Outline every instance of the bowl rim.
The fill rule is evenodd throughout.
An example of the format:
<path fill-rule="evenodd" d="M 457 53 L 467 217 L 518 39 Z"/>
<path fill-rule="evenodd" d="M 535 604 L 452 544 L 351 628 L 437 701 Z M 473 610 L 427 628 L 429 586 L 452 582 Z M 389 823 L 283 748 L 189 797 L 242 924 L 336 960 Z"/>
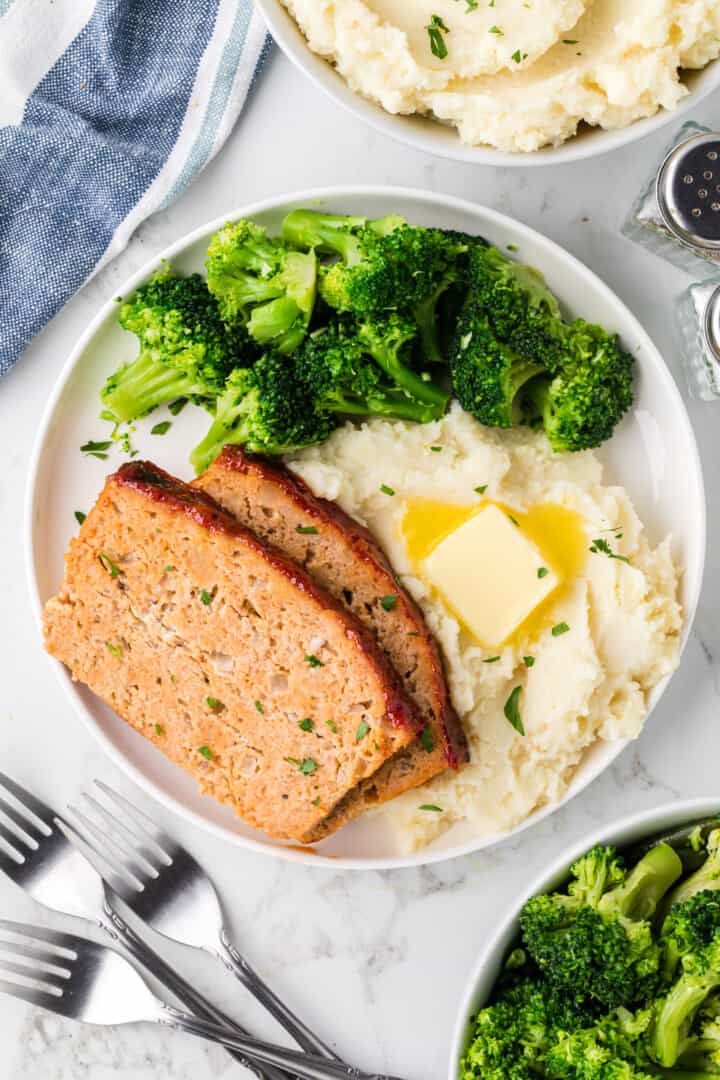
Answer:
<path fill-rule="evenodd" d="M 379 104 L 351 89 L 329 60 L 312 51 L 293 17 L 280 0 L 255 0 L 273 38 L 287 58 L 319 89 L 340 106 L 380 133 L 414 150 L 454 161 L 499 167 L 530 168 L 574 163 L 608 153 L 648 137 L 674 121 L 679 120 L 720 87 L 720 57 L 710 61 L 704 68 L 690 71 L 700 81 L 673 110 L 659 109 L 654 115 L 637 120 L 623 128 L 614 129 L 592 128 L 580 138 L 573 136 L 556 147 L 547 147 L 531 152 L 508 153 L 488 146 L 469 146 L 462 143 L 455 131 L 455 146 L 436 137 L 432 128 L 413 130 L 406 115 L 390 113 Z M 440 120 L 427 119 L 438 127 L 450 131 Z"/>
<path fill-rule="evenodd" d="M 163 260 L 169 260 L 234 217 L 251 216 L 288 205 L 333 198 L 397 197 L 422 204 L 428 202 L 475 216 L 479 213 L 501 225 L 508 225 L 523 238 L 537 239 L 581 278 L 592 279 L 593 288 L 611 302 L 622 307 L 638 338 L 658 361 L 656 373 L 677 400 L 680 423 L 685 427 L 692 453 L 693 474 L 699 481 L 700 497 L 698 528 L 699 554 L 696 591 L 687 604 L 681 654 L 687 644 L 701 594 L 707 550 L 707 504 L 701 458 L 686 406 L 658 347 L 628 306 L 596 273 L 559 244 L 529 226 L 491 208 L 449 195 L 394 185 L 343 185 L 287 192 L 230 210 L 183 235 L 141 265 L 114 292 L 114 296 L 127 294 L 144 281 Z M 74 711 L 114 764 L 148 795 L 177 816 L 240 848 L 272 857 L 324 869 L 383 870 L 432 865 L 495 846 L 528 830 L 568 803 L 607 769 L 626 747 L 630 740 L 617 740 L 610 760 L 593 765 L 579 790 L 566 792 L 560 801 L 541 808 L 509 832 L 482 840 L 466 841 L 449 850 L 428 851 L 424 849 L 404 855 L 374 857 L 333 855 L 291 846 L 275 845 L 266 839 L 236 834 L 180 803 L 125 757 L 100 727 L 80 697 L 80 691 L 59 661 L 47 656 Z M 72 348 L 61 369 L 41 417 L 28 468 L 24 516 L 25 563 L 31 605 L 38 627 L 42 631 L 43 602 L 35 569 L 36 546 L 34 520 L 40 469 L 55 410 L 84 350 L 116 305 L 111 297 L 102 304 Z M 662 681 L 661 697 L 673 675 Z"/>
<path fill-rule="evenodd" d="M 537 873 L 530 884 L 510 906 L 510 910 L 493 929 L 485 942 L 466 982 L 452 1034 L 447 1080 L 459 1080 L 459 1066 L 461 1055 L 470 1034 L 469 1022 L 472 1015 L 483 1003 L 478 986 L 487 968 L 498 967 L 503 954 L 516 930 L 521 909 L 531 897 L 545 893 L 557 886 L 567 874 L 572 863 L 597 844 L 627 843 L 640 840 L 660 829 L 676 827 L 695 819 L 720 813 L 720 798 L 709 795 L 665 803 L 608 822 L 564 848 L 553 860 L 550 866 Z"/>

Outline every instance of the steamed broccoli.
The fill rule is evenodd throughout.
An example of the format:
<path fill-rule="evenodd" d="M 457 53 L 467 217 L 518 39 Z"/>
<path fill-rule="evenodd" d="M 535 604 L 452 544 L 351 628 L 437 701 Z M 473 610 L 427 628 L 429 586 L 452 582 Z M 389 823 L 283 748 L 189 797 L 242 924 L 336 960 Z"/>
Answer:
<path fill-rule="evenodd" d="M 667 897 L 667 907 L 687 901 L 697 893 L 709 890 L 720 890 L 720 829 L 713 829 L 706 838 L 705 845 L 706 859 L 697 870 L 678 885 Z"/>
<path fill-rule="evenodd" d="M 264 228 L 245 220 L 224 225 L 211 239 L 207 260 L 208 287 L 218 301 L 222 316 L 228 324 L 245 323 L 251 338 L 282 353 L 289 353 L 299 345 L 306 333 L 314 307 L 316 292 L 317 264 L 314 253 L 293 251 L 277 240 L 268 237 Z"/>
<path fill-rule="evenodd" d="M 119 422 L 129 422 L 145 415 L 160 405 L 181 397 L 204 403 L 211 403 L 221 390 L 228 375 L 238 363 L 246 362 L 250 351 L 247 336 L 241 329 L 229 330 L 222 321 L 217 304 L 200 275 L 178 276 L 165 266 L 120 307 L 119 323 L 138 337 L 141 349 L 137 358 L 118 369 L 107 381 L 101 392 L 105 410 Z"/>
<path fill-rule="evenodd" d="M 652 1041 L 652 1054 L 660 1065 L 674 1066 L 680 1055 L 691 1050 L 692 1026 L 696 1016 L 711 994 L 720 987 L 720 904 L 716 893 L 712 891 L 697 892 L 687 900 L 674 906 L 663 926 L 662 935 L 666 951 L 666 977 L 678 976 L 667 993 L 656 1004 L 656 1018 Z"/>
<path fill-rule="evenodd" d="M 654 848 L 626 875 L 612 848 L 595 848 L 571 868 L 573 879 L 567 892 L 533 897 L 524 907 L 521 918 L 524 945 L 548 980 L 559 990 L 580 1000 L 594 1000 L 609 1008 L 630 1004 L 652 994 L 659 983 L 662 955 L 649 922 L 659 902 L 683 871 L 680 861 L 670 846 L 660 844 Z"/>
<path fill-rule="evenodd" d="M 272 454 L 282 453 L 326 440 L 336 424 L 336 419 L 316 411 L 314 398 L 302 381 L 297 378 L 293 367 L 282 354 L 270 353 L 259 359 L 252 368 L 239 368 L 233 371 L 217 401 L 214 420 L 207 434 L 191 455 L 191 462 L 198 474 L 206 469 L 226 444 L 243 444 L 250 452 Z"/>
<path fill-rule="evenodd" d="M 447 395 L 429 382 L 425 382 L 404 365 L 401 358 L 403 346 L 407 343 L 408 330 L 401 320 L 390 318 L 385 323 L 360 324 L 359 328 L 348 322 L 337 322 L 310 335 L 294 358 L 298 377 L 308 389 L 319 412 L 392 417 L 426 423 L 443 415 L 447 402 Z"/>
<path fill-rule="evenodd" d="M 606 333 L 602 327 L 577 320 L 566 329 L 566 354 L 556 372 L 532 380 L 526 388 L 525 401 L 525 419 L 531 422 L 536 418 L 541 419 L 546 434 L 554 451 L 576 451 L 594 448 L 611 437 L 615 427 L 632 404 L 633 358 L 619 346 L 615 337 Z"/>
<path fill-rule="evenodd" d="M 295 210 L 288 215 L 282 225 L 285 241 L 295 246 L 337 256 L 337 261 L 322 267 L 320 273 L 320 294 L 334 310 L 362 316 L 394 310 L 413 317 L 418 326 L 426 360 L 443 363 L 437 328 L 437 306 L 443 294 L 461 275 L 468 244 L 462 235 L 441 230 L 410 225 L 401 218 L 391 217 L 371 221 L 361 218 L 326 214 L 305 210 Z"/>
<path fill-rule="evenodd" d="M 538 273 L 507 258 L 496 249 L 474 244 L 468 256 L 468 295 L 458 317 L 450 353 L 453 387 L 461 405 L 483 424 L 507 428 L 519 423 L 542 424 L 553 449 L 574 451 L 596 447 L 609 436 L 632 402 L 632 358 L 600 327 L 577 320 L 570 325 L 563 321 L 557 301 Z"/>

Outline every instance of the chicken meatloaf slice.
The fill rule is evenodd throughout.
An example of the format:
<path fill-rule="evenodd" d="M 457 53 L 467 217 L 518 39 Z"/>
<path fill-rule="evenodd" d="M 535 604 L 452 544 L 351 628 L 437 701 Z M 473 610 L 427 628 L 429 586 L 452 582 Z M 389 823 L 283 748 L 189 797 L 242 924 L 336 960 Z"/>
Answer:
<path fill-rule="evenodd" d="M 132 462 L 107 479 L 103 492 L 70 546 L 60 593 L 45 606 L 45 647 L 132 726 L 199 781 L 203 791 L 233 808 L 247 823 L 273 836 L 308 841 L 348 792 L 414 739 L 422 725 L 417 709 L 402 690 L 395 672 L 371 635 L 297 564 L 269 548 L 206 495 L 145 462 Z"/>
<path fill-rule="evenodd" d="M 417 605 L 400 586 L 383 551 L 369 532 L 332 502 L 316 497 L 304 481 L 278 462 L 246 455 L 239 447 L 227 446 L 206 472 L 194 482 L 264 541 L 299 563 L 373 633 L 402 679 L 406 691 L 416 704 L 424 721 L 421 736 L 384 764 L 375 776 L 363 780 L 337 804 L 312 835 L 316 840 L 369 808 L 422 784 L 451 766 L 456 768 L 468 760 L 467 743 L 459 720 L 451 704 L 439 651 Z"/>

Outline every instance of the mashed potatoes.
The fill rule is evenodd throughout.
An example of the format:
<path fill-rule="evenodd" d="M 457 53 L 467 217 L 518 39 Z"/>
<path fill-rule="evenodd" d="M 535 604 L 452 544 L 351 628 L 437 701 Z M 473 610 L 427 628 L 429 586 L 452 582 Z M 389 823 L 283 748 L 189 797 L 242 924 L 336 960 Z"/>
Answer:
<path fill-rule="evenodd" d="M 678 74 L 682 69 L 701 68 L 720 55 L 720 7 L 715 0 L 646 0 L 636 5 L 617 0 L 498 0 L 492 6 L 483 0 L 283 0 L 305 34 L 312 49 L 331 60 L 352 87 L 393 113 L 426 113 L 455 125 L 466 144 L 488 144 L 504 151 L 533 151 L 547 144 L 558 144 L 574 134 L 580 122 L 617 129 L 664 108 L 673 109 L 687 92 Z"/>
<path fill-rule="evenodd" d="M 678 576 L 667 540 L 652 549 L 624 488 L 603 486 L 601 465 L 593 454 L 553 454 L 544 436 L 525 429 L 502 432 L 482 427 L 456 405 L 444 420 L 423 426 L 374 420 L 359 427 L 344 426 L 322 445 L 299 453 L 290 463 L 318 495 L 334 499 L 378 536 L 404 584 L 419 602 L 444 654 L 452 697 L 470 740 L 472 762 L 460 774 L 447 774 L 383 807 L 409 850 L 424 845 L 459 820 L 472 820 L 475 832 L 490 834 L 511 829 L 539 807 L 560 800 L 585 752 L 598 740 L 613 741 L 638 736 L 645 718 L 649 691 L 677 666 L 682 617 L 677 595 Z M 537 504 L 555 504 L 577 513 L 584 523 L 588 549 L 595 538 L 609 538 L 612 552 L 626 557 L 629 562 L 588 551 L 582 571 L 559 592 L 548 624 L 519 636 L 498 651 L 500 659 L 487 664 L 488 652 L 465 630 L 417 574 L 403 542 L 402 523 L 407 499 L 425 498 L 469 505 L 479 502 L 478 488 L 488 486 L 481 496 L 521 510 Z M 504 705 L 515 686 L 521 686 L 523 738 L 504 717 Z M 554 636 L 550 626 L 565 623 L 568 631 Z"/>

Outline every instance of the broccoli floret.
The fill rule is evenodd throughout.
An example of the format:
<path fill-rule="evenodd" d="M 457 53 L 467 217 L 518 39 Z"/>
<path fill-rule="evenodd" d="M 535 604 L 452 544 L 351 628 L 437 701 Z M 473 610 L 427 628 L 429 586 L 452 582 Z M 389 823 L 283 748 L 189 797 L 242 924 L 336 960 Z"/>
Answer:
<path fill-rule="evenodd" d="M 608 438 L 632 402 L 632 358 L 600 327 L 577 320 L 570 325 L 563 321 L 557 301 L 537 272 L 512 261 L 496 249 L 477 244 L 469 250 L 468 295 L 458 317 L 450 357 L 454 389 L 461 405 L 483 424 L 508 428 L 520 422 L 543 426 L 555 451 L 574 451 L 596 447 Z"/>
<path fill-rule="evenodd" d="M 667 897 L 667 907 L 681 903 L 689 899 L 697 893 L 710 890 L 720 890 L 720 829 L 713 829 L 709 834 L 705 842 L 706 858 L 699 868 L 676 887 Z"/>
<path fill-rule="evenodd" d="M 357 335 L 361 344 L 394 384 L 414 400 L 435 407 L 439 416 L 443 414 L 449 400 L 449 394 L 434 383 L 428 374 L 418 374 L 409 367 L 409 353 L 418 332 L 415 324 L 402 316 L 392 313 L 385 318 L 364 318 L 357 322 Z"/>
<path fill-rule="evenodd" d="M 426 383 L 403 366 L 400 355 L 406 340 L 406 329 L 401 322 L 390 319 L 387 323 L 384 335 L 377 323 L 359 329 L 351 323 L 337 322 L 310 335 L 294 358 L 298 377 L 308 389 L 318 411 L 352 415 L 374 415 L 424 422 L 439 418 L 444 412 L 448 397 L 430 383 Z M 407 388 L 415 386 L 416 380 L 423 393 L 423 401 L 411 395 Z"/>
<path fill-rule="evenodd" d="M 698 1012 L 691 1036 L 686 1039 L 677 1064 L 683 1070 L 698 1070 L 701 1075 L 720 1074 L 720 998 L 716 995 L 710 995 Z"/>
<path fill-rule="evenodd" d="M 683 872 L 680 860 L 669 846 L 661 844 L 655 847 L 619 882 L 620 868 L 612 849 L 600 848 L 591 852 L 572 869 L 573 879 L 567 892 L 533 897 L 525 906 L 521 915 L 523 941 L 529 953 L 549 981 L 559 990 L 580 1000 L 595 1000 L 608 1008 L 633 1004 L 654 992 L 659 982 L 662 954 L 654 938 L 649 920 L 662 897 Z"/>
<path fill-rule="evenodd" d="M 703 1015 L 702 1026 L 708 1029 L 717 1022 L 716 997 L 713 992 L 720 986 L 720 897 L 716 891 L 706 890 L 690 894 L 688 899 L 674 905 L 663 924 L 661 938 L 665 952 L 665 975 L 668 980 L 678 976 L 668 992 L 656 1005 L 656 1022 L 652 1040 L 653 1056 L 661 1065 L 674 1066 L 680 1056 L 686 1059 L 715 1052 L 719 1047 L 702 1047 L 692 1029 L 696 1016 Z"/>
<path fill-rule="evenodd" d="M 539 979 L 527 978 L 508 989 L 486 1008 L 482 1009 L 474 1019 L 473 1037 L 460 1063 L 460 1080 L 532 1080 L 538 1076 L 548 1075 L 543 1068 L 543 1058 L 561 1032 L 584 1026 L 593 1022 L 592 1013 L 581 1010 L 560 995 L 547 983 Z"/>
<path fill-rule="evenodd" d="M 444 362 L 438 334 L 437 308 L 442 296 L 462 274 L 468 245 L 463 235 L 438 229 L 413 226 L 396 217 L 375 220 L 330 215 L 307 210 L 295 210 L 287 216 L 283 225 L 283 235 L 287 242 L 295 246 L 337 256 L 337 261 L 322 267 L 320 273 L 320 295 L 333 309 L 361 316 L 394 310 L 413 317 L 418 326 L 426 361 Z"/>
<path fill-rule="evenodd" d="M 281 242 L 270 238 L 262 227 L 246 220 L 227 224 L 211 238 L 207 259 L 208 287 L 218 300 L 222 316 L 230 326 L 238 322 L 246 324 L 250 338 L 281 353 L 289 353 L 299 345 L 307 331 L 316 298 L 317 264 L 314 252 L 291 251 Z"/>
<path fill-rule="evenodd" d="M 336 419 L 317 412 L 313 395 L 296 376 L 293 365 L 282 354 L 270 353 L 260 358 L 252 368 L 237 368 L 229 377 L 225 388 L 217 401 L 214 420 L 206 436 L 192 453 L 190 460 L 197 473 L 204 471 L 226 444 L 242 444 L 251 452 L 271 454 L 282 453 L 324 441 L 336 425 Z"/>
<path fill-rule="evenodd" d="M 119 422 L 129 422 L 145 415 L 158 406 L 182 396 L 203 403 L 212 401 L 221 390 L 230 371 L 239 363 L 246 362 L 250 351 L 247 336 L 242 330 L 228 330 L 221 319 L 217 304 L 200 275 L 177 276 L 167 267 L 156 274 L 120 307 L 119 321 L 124 328 L 136 334 L 140 344 L 140 352 L 136 359 L 118 369 L 107 381 L 101 393 L 105 409 Z"/>
<path fill-rule="evenodd" d="M 566 338 L 567 347 L 566 354 L 556 374 L 538 378 L 530 382 L 525 392 L 525 418 L 531 422 L 536 418 L 541 419 L 550 444 L 555 451 L 579 451 L 595 448 L 611 437 L 615 427 L 633 403 L 633 358 L 620 347 L 615 337 L 607 334 L 602 327 L 578 320 L 568 327 Z"/>

